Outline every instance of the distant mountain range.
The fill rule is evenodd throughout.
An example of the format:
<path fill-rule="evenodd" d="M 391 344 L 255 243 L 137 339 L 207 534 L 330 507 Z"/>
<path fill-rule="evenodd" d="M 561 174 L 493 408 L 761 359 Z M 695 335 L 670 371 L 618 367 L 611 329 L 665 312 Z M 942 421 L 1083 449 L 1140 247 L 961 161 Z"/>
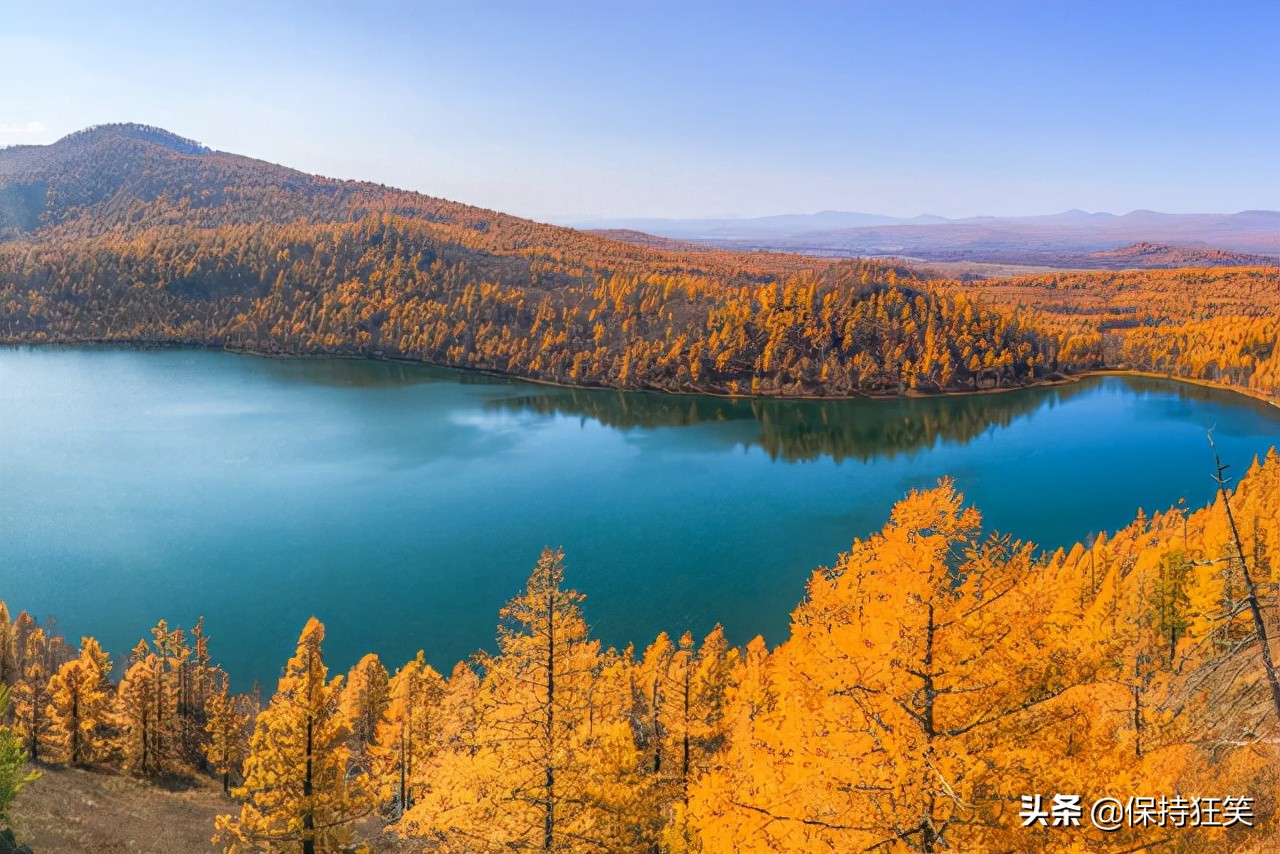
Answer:
<path fill-rule="evenodd" d="M 618 218 L 564 222 L 569 226 L 593 231 L 616 230 L 632 230 L 677 239 L 706 240 L 735 240 L 774 237 L 785 237 L 812 232 L 888 225 L 945 223 L 951 221 L 941 217 L 928 215 L 906 218 L 864 213 L 827 210 L 812 214 L 788 214 L 751 218 L 669 219 L 655 218 Z"/>
<path fill-rule="evenodd" d="M 1131 259 L 1136 265 L 1163 266 L 1180 252 L 1190 258 L 1198 252 L 1215 263 L 1263 263 L 1280 257 L 1280 212 L 1263 210 L 1226 214 L 1170 214 L 1141 210 L 1119 215 L 1072 210 L 1060 214 L 1017 217 L 978 217 L 959 219 L 926 216 L 904 219 L 863 213 L 827 211 L 809 215 L 790 215 L 737 219 L 674 220 L 644 219 L 575 223 L 619 237 L 627 230 L 683 241 L 698 241 L 736 250 L 774 250 L 828 256 L 890 256 L 940 262 L 969 261 L 1068 267 L 1109 267 Z M 1163 256 L 1121 250 L 1140 244 L 1156 244 L 1172 249 Z M 1244 260 L 1231 260 L 1238 253 Z"/>
<path fill-rule="evenodd" d="M 1265 264 L 1280 258 L 1280 211 L 1249 211 L 1233 214 L 1167 214 L 1141 210 L 1120 216 L 1074 210 L 1049 216 L 946 218 L 927 215 L 909 218 L 837 211 L 737 219 L 644 219 L 579 222 L 593 233 L 531 222 L 491 211 L 369 183 L 328 179 L 247 157 L 217 151 L 162 129 L 132 124 L 97 127 L 74 133 L 53 144 L 0 148 L 0 239 L 85 237 L 116 230 L 126 234 L 162 225 L 189 228 L 272 222 L 348 222 L 376 209 L 432 224 L 472 253 L 481 234 L 487 249 L 510 260 L 533 244 L 570 257 L 616 256 L 619 243 L 658 253 L 686 255 L 712 248 L 746 251 L 771 250 L 829 257 L 890 257 L 929 263 L 972 262 L 1050 267 L 1099 268 L 1146 266 Z M 644 265 L 655 259 L 636 256 L 632 260 Z"/>

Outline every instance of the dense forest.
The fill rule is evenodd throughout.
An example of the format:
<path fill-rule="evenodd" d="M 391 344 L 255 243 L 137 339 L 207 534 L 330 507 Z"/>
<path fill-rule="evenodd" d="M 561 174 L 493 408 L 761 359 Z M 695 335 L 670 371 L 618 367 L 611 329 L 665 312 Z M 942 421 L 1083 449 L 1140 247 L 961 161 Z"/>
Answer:
<path fill-rule="evenodd" d="M 315 178 L 267 163 L 215 152 L 155 128 L 109 126 L 81 132 L 50 146 L 0 150 L 0 190 L 7 241 L 0 242 L 0 341 L 203 345 L 274 354 L 330 353 L 419 360 L 568 384 L 770 395 L 896 394 L 1013 387 L 1103 366 L 1148 370 L 1242 387 L 1273 397 L 1280 382 L 1280 352 L 1276 347 L 1280 273 L 1267 267 L 1076 274 L 972 284 L 931 281 L 906 268 L 867 260 L 833 263 L 793 256 L 634 245 L 374 185 Z"/>
<path fill-rule="evenodd" d="M 864 261 L 835 266 L 795 256 L 651 249 L 381 187 L 315 178 L 257 161 L 215 153 L 155 129 L 113 126 L 81 132 L 50 146 L 0 151 L 0 177 L 7 200 L 10 241 L 0 244 L 0 340 L 11 342 L 115 341 L 154 344 L 199 344 L 268 353 L 333 353 L 414 359 L 566 383 L 743 393 L 832 394 L 995 387 L 1025 384 L 1060 369 L 1056 345 L 1013 316 L 931 288 L 904 268 Z"/>
<path fill-rule="evenodd" d="M 0 612 L 0 819 L 26 776 L 22 760 L 112 769 L 154 781 L 216 774 L 230 799 L 211 835 L 225 851 L 353 851 L 370 821 L 429 851 L 747 851 L 1134 850 L 1159 842 L 1179 851 L 1264 850 L 1277 841 L 1280 693 L 1274 662 L 1280 568 L 1280 459 L 1274 451 L 1207 507 L 1142 515 L 1124 530 L 1046 555 L 1027 542 L 982 534 L 981 517 L 947 481 L 904 497 L 884 527 L 814 574 L 783 644 L 731 647 L 718 630 L 704 638 L 659 636 L 645 648 L 605 649 L 590 636 L 559 551 L 541 554 L 525 589 L 500 612 L 496 647 L 439 674 L 420 656 L 392 668 L 369 654 L 347 674 L 331 676 L 323 660 L 324 625 L 308 622 L 274 692 L 233 695 L 203 627 L 158 623 L 122 662 L 87 637 L 74 646 L 24 613 Z M 417 360 L 571 385 L 782 396 L 899 395 L 1018 387 L 1099 369 L 1144 371 L 1233 387 L 1274 402 L 1280 398 L 1280 270 L 1258 267 L 1052 274 L 958 283 L 886 263 L 629 244 L 374 185 L 324 179 L 210 149 L 155 128 L 107 125 L 53 144 L 0 149 L 0 343 L 116 342 L 149 346 L 207 346 L 270 354 L 334 354 Z M 608 423 L 755 416 L 765 427 L 760 443 L 777 456 L 855 455 L 883 430 L 903 451 L 990 423 L 957 410 L 892 422 L 833 423 L 821 409 L 784 409 L 767 400 L 682 403 L 638 413 L 617 401 L 572 391 L 507 404 L 588 413 Z M 1037 820 L 1030 798 L 1079 795 L 1086 811 L 1079 825 Z M 1091 825 L 1088 804 L 1119 797 L 1136 818 L 1111 833 Z M 814 428 L 781 442 L 769 425 L 799 417 Z"/>
<path fill-rule="evenodd" d="M 901 266 L 865 260 L 836 263 L 797 256 L 714 251 L 678 244 L 635 245 L 380 186 L 319 178 L 203 147 L 152 127 L 108 126 L 77 133 L 53 145 L 0 150 L 0 342 L 118 342 L 147 345 L 200 345 L 273 354 L 321 353 L 418 360 L 566 384 L 784 396 L 921 393 L 1016 387 L 1096 368 L 1141 369 L 1235 386 L 1274 398 L 1280 381 L 1280 351 L 1276 348 L 1280 271 L 1252 268 L 1071 274 L 976 283 L 935 282 Z"/>
<path fill-rule="evenodd" d="M 524 850 L 625 852 L 1130 850 L 1159 842 L 1176 851 L 1266 850 L 1275 843 L 1280 760 L 1280 692 L 1273 655 L 1280 570 L 1280 458 L 1274 450 L 1207 507 L 1141 515 L 1126 528 L 1048 555 L 1007 536 L 983 535 L 981 517 L 946 480 L 899 501 L 886 525 L 813 574 L 784 643 L 732 648 L 718 629 L 703 639 L 660 635 L 645 648 L 605 649 L 592 638 L 579 608 L 584 597 L 565 586 L 565 555 L 545 550 L 522 591 L 500 613 L 496 647 L 439 674 L 419 655 L 394 669 L 368 654 L 345 675 L 330 675 L 323 658 L 324 626 L 311 619 L 270 695 L 231 695 L 202 623 L 187 631 L 161 622 L 117 665 L 91 637 L 73 647 L 27 615 L 0 608 L 0 682 L 12 700 L 0 742 L 47 763 L 114 768 L 155 781 L 196 774 L 217 775 L 231 798 L 211 834 L 225 851 L 355 851 L 358 827 L 385 826 L 418 850 L 472 852 Z M 1028 797 L 1079 796 L 1085 809 L 1079 825 L 1036 820 Z M 1115 831 L 1100 831 L 1090 819 L 1090 804 L 1117 797 L 1134 818 Z M 0 813 L 15 775 L 0 762 Z"/>
<path fill-rule="evenodd" d="M 1034 312 L 1037 327 L 1059 339 L 1068 359 L 1081 352 L 1093 354 L 1106 366 L 1161 374 L 1242 389 L 1276 403 L 1280 398 L 1280 269 L 1272 268 L 1217 268 L 1076 273 L 1070 272 L 965 283 L 963 288 L 979 300 L 1017 312 Z"/>

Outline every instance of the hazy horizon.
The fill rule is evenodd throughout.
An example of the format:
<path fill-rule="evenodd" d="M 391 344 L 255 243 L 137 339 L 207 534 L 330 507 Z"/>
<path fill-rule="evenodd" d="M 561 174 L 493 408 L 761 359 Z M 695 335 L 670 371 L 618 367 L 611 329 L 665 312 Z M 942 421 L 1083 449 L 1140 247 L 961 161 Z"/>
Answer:
<path fill-rule="evenodd" d="M 779 211 L 755 215 L 745 215 L 729 213 L 685 217 L 633 216 L 623 214 L 593 217 L 589 216 L 562 215 L 551 222 L 566 222 L 575 218 L 584 223 L 628 220 L 633 221 L 650 220 L 654 221 L 743 220 L 813 216 L 829 214 L 842 214 L 890 217 L 901 220 L 907 225 L 910 220 L 929 219 L 957 222 L 972 219 L 1009 219 L 1062 216 L 1066 214 L 1083 214 L 1093 216 L 1123 217 L 1130 214 L 1147 213 L 1193 216 L 1197 215 L 1222 216 L 1256 212 L 1277 213 L 1277 209 L 1256 208 L 1237 210 L 1171 212 L 1144 208 L 1121 211 L 1087 210 L 1077 208 L 1049 211 L 1035 211 L 997 215 L 978 213 L 948 217 L 943 217 L 928 211 L 902 216 L 894 216 L 870 210 L 841 210 L 828 208 L 820 210 Z"/>
<path fill-rule="evenodd" d="M 128 121 L 157 125 L 210 146 L 333 177 L 368 180 L 546 221 L 746 218 L 823 211 L 864 212 L 897 217 L 1036 216 L 1068 211 L 1216 213 L 1280 209 L 1280 165 L 1271 143 L 1280 133 L 1273 92 L 1280 91 L 1280 4 L 1160 4 L 1157 15 L 1146 4 L 860 3 L 855 4 L 495 3 L 272 4 L 0 2 L 0 145 L 48 143 L 88 125 Z"/>

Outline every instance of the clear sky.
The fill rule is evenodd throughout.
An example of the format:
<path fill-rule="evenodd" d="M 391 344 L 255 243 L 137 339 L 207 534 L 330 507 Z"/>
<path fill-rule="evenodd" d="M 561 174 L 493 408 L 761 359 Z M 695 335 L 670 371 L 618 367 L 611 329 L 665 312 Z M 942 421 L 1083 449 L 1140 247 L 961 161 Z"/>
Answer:
<path fill-rule="evenodd" d="M 1280 0 L 1245 2 L 804 2 L 385 2 L 0 2 L 0 145 L 49 142 L 86 125 L 118 121 L 152 123 L 216 147 L 331 176 L 366 179 L 546 220 L 615 216 L 743 216 L 836 209 L 903 215 L 1032 214 L 1065 210 L 1220 212 L 1280 207 Z"/>

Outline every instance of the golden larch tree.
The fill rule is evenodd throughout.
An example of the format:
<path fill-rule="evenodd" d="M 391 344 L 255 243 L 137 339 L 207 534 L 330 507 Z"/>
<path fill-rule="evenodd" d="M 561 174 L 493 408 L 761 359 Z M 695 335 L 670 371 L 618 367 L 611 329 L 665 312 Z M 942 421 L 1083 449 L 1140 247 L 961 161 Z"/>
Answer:
<path fill-rule="evenodd" d="M 1024 747 L 1028 733 L 1066 721 L 1068 712 L 1053 707 L 1075 673 L 1051 624 L 1035 613 L 1032 548 L 1006 539 L 979 540 L 979 514 L 944 480 L 936 490 L 914 491 L 895 506 L 889 524 L 879 533 L 855 543 L 834 569 L 815 572 L 805 599 L 793 614 L 790 638 L 759 666 L 761 676 L 743 673 L 769 689 L 760 698 L 738 691 L 738 725 L 727 761 L 711 774 L 691 805 L 704 851 L 857 850 L 878 846 L 923 851 L 1026 845 L 985 836 L 1019 791 L 1036 791 Z"/>
<path fill-rule="evenodd" d="M 231 695 L 224 674 L 219 689 L 209 694 L 205 707 L 205 731 L 208 737 L 203 746 L 204 756 L 221 780 L 224 793 L 230 793 L 232 774 L 238 773 L 248 753 L 248 732 L 251 716 L 241 710 L 235 696 Z"/>
<path fill-rule="evenodd" d="M 50 701 L 48 712 L 51 722 L 50 740 L 56 754 L 62 761 L 77 765 L 93 762 L 101 757 L 104 747 L 104 730 L 111 724 L 112 692 L 108 678 L 111 668 L 109 657 L 94 638 L 83 637 L 78 657 L 62 664 L 50 679 L 49 687 Z"/>
<path fill-rule="evenodd" d="M 417 792 L 432 785 L 429 774 L 432 759 L 441 746 L 445 724 L 441 707 L 446 689 L 445 681 L 425 660 L 423 652 L 419 653 L 392 677 L 388 685 L 389 701 L 381 714 L 370 750 L 373 776 L 378 786 L 380 803 L 393 803 L 399 816 L 413 806 L 417 799 Z"/>
<path fill-rule="evenodd" d="M 352 838 L 352 824 L 372 809 L 372 795 L 368 775 L 353 769 L 349 725 L 339 708 L 341 677 L 328 681 L 321 650 L 325 627 L 312 617 L 301 632 L 294 656 L 289 661 L 268 706 L 258 714 L 244 767 L 244 783 L 232 793 L 243 801 L 239 815 L 218 816 L 215 839 L 228 852 L 268 851 L 319 854 L 341 850 Z"/>
<path fill-rule="evenodd" d="M 156 775 L 172 767 L 172 758 L 168 752 L 169 741 L 163 737 L 162 717 L 157 710 L 163 708 L 163 693 L 161 685 L 162 664 L 154 653 L 141 652 L 146 646 L 140 644 L 116 691 L 113 713 L 116 732 L 115 747 L 125 770 L 135 774 L 146 776 Z"/>
<path fill-rule="evenodd" d="M 44 628 L 32 627 L 22 633 L 17 657 L 20 677 L 12 689 L 14 729 L 21 737 L 26 751 L 31 761 L 39 761 L 45 757 L 42 749 L 50 745 L 53 723 L 49 714 L 48 666 L 49 645 Z"/>
<path fill-rule="evenodd" d="M 449 851 L 494 852 L 516 849 L 564 851 L 606 847 L 609 821 L 592 791 L 594 777 L 603 771 L 594 764 L 606 724 L 593 718 L 592 698 L 602 661 L 598 642 L 590 640 L 580 607 L 583 595 L 563 588 L 563 552 L 544 549 L 523 593 L 502 609 L 498 637 L 499 655 L 480 654 L 476 661 L 481 674 L 470 699 L 477 718 L 439 760 L 436 785 L 403 817 L 401 831 L 426 837 Z M 460 681 L 456 672 L 450 684 Z"/>
<path fill-rule="evenodd" d="M 351 727 L 352 747 L 357 758 L 362 761 L 366 759 L 370 747 L 375 741 L 377 725 L 389 703 L 389 674 L 375 653 L 364 656 L 349 672 L 341 690 L 339 703 L 342 713 L 347 719 Z"/>

